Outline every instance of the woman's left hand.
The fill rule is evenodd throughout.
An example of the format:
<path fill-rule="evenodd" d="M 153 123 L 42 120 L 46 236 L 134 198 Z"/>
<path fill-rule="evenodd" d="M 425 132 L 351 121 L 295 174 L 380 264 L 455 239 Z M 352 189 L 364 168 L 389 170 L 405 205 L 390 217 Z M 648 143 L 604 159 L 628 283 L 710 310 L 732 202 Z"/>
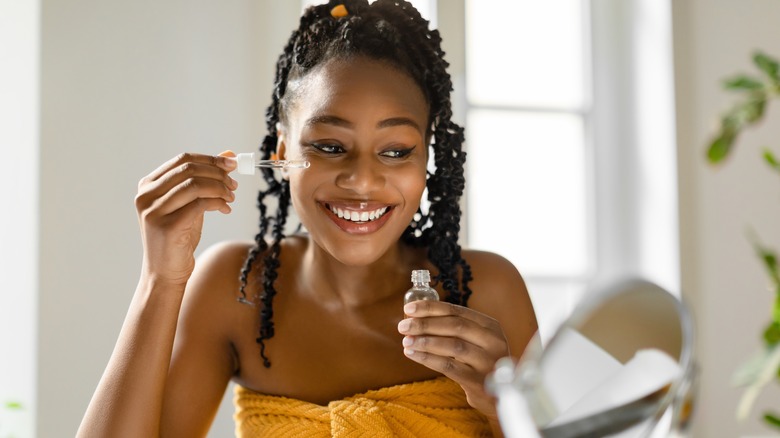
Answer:
<path fill-rule="evenodd" d="M 408 318 L 398 323 L 398 331 L 405 336 L 403 340 L 404 354 L 409 358 L 433 370 L 438 371 L 461 385 L 466 394 L 469 405 L 491 418 L 496 418 L 495 399 L 485 391 L 484 385 L 486 377 L 492 371 L 497 360 L 510 354 L 507 340 L 501 327 L 497 320 L 469 308 L 439 301 L 415 301 L 404 306 L 404 311 Z"/>

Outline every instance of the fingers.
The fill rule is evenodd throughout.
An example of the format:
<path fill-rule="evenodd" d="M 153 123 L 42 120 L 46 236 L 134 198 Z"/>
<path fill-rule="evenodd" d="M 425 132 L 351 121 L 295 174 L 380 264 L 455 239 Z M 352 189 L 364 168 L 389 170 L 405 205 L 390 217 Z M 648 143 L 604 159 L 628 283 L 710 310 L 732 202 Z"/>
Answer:
<path fill-rule="evenodd" d="M 464 318 L 490 330 L 500 329 L 498 322 L 494 319 L 486 315 L 469 308 L 452 304 L 443 301 L 425 300 L 408 303 L 404 307 L 404 313 L 409 316 L 414 317 L 449 316 L 456 316 Z"/>
<path fill-rule="evenodd" d="M 185 163 L 200 163 L 220 167 L 226 171 L 232 171 L 236 166 L 235 160 L 230 159 L 228 154 L 236 155 L 230 151 L 226 151 L 217 156 L 192 153 L 183 153 L 166 162 L 144 178 L 149 182 L 154 181 L 171 170 Z"/>
<path fill-rule="evenodd" d="M 412 302 L 404 306 L 404 313 L 411 317 L 399 323 L 399 330 L 402 334 L 413 335 L 419 335 L 423 334 L 458 337 L 476 345 L 480 345 L 487 351 L 507 355 L 507 343 L 499 323 L 493 318 L 469 308 L 440 301 L 425 300 Z"/>
<path fill-rule="evenodd" d="M 167 215 L 193 202 L 201 206 L 203 211 L 210 210 L 209 206 L 215 205 L 215 199 L 221 204 L 226 205 L 234 200 L 235 196 L 232 190 L 234 187 L 228 187 L 226 182 L 205 177 L 191 177 L 179 183 L 154 201 L 152 208 L 159 215 Z"/>
<path fill-rule="evenodd" d="M 188 179 L 210 179 L 222 182 L 231 189 L 237 187 L 237 182 L 231 178 L 225 170 L 215 165 L 192 162 L 185 162 L 169 170 L 164 174 L 152 180 L 147 177 L 141 180 L 139 184 L 139 193 L 150 198 L 156 198 L 167 192 Z"/>
<path fill-rule="evenodd" d="M 182 154 L 162 166 L 139 182 L 139 192 L 136 198 L 136 208 L 145 215 L 159 216 L 168 214 L 193 202 L 203 211 L 218 210 L 229 213 L 230 209 L 227 203 L 235 199 L 233 192 L 239 184 L 228 175 L 229 169 L 235 168 L 235 163 L 230 158 L 233 152 L 227 151 L 218 156 L 212 156 L 196 154 Z M 208 199 L 222 199 L 221 205 L 212 201 L 204 201 Z M 164 173 L 158 174 L 163 169 Z"/>
<path fill-rule="evenodd" d="M 460 383 L 470 381 L 481 381 L 485 373 L 478 371 L 471 366 L 452 357 L 440 355 L 425 351 L 420 350 L 404 349 L 404 354 L 409 358 Z"/>
<path fill-rule="evenodd" d="M 456 362 L 461 362 L 469 367 L 482 373 L 490 372 L 493 368 L 495 361 L 493 357 L 481 347 L 458 338 L 435 336 L 405 336 L 402 342 L 405 354 L 410 357 L 416 355 L 422 360 L 430 359 L 444 367 L 452 368 Z M 447 361 L 442 362 L 440 358 L 453 359 L 451 364 Z"/>
<path fill-rule="evenodd" d="M 173 214 L 166 216 L 167 223 L 171 226 L 176 226 L 191 223 L 193 219 L 198 217 L 202 218 L 205 211 L 219 211 L 225 214 L 229 214 L 232 210 L 230 206 L 221 199 L 206 199 L 200 198 L 189 203 L 179 209 Z"/>
<path fill-rule="evenodd" d="M 403 340 L 404 353 L 410 358 L 440 372 L 460 373 L 477 372 L 483 375 L 493 369 L 496 359 L 508 355 L 508 345 L 500 325 L 492 318 L 468 308 L 444 302 L 426 301 L 418 301 L 405 306 L 403 311 L 412 317 L 399 321 L 398 331 L 405 336 Z"/>

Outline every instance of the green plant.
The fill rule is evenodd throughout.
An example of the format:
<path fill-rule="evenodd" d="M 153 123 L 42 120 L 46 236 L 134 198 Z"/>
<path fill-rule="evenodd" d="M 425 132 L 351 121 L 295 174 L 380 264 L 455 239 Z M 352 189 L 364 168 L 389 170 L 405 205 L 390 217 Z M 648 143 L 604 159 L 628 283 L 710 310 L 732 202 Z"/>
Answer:
<path fill-rule="evenodd" d="M 724 89 L 742 93 L 742 99 L 721 117 L 719 129 L 711 141 L 707 150 L 707 158 L 710 163 L 719 163 L 725 159 L 732 150 L 740 134 L 746 129 L 759 123 L 765 115 L 767 106 L 772 100 L 780 98 L 780 64 L 778 60 L 764 53 L 758 52 L 753 55 L 753 62 L 762 74 L 760 77 L 742 74 L 724 81 Z M 773 380 L 780 377 L 780 269 L 776 252 L 760 243 L 755 233 L 751 233 L 750 239 L 769 276 L 774 294 L 770 321 L 763 333 L 764 348 L 737 371 L 734 377 L 735 384 L 746 388 L 740 401 L 737 414 L 738 418 L 743 419 L 747 417 L 757 397 L 763 388 Z M 763 160 L 775 171 L 780 173 L 780 161 L 768 147 L 763 147 Z M 773 412 L 765 412 L 763 418 L 767 424 L 780 429 L 780 416 Z"/>

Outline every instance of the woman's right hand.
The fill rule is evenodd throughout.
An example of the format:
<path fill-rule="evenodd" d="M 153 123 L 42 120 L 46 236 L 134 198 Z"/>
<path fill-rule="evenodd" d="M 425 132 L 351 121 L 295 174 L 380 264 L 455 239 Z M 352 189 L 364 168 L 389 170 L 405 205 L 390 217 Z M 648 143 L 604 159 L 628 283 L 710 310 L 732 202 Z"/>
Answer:
<path fill-rule="evenodd" d="M 235 154 L 228 151 L 216 156 L 188 153 L 182 154 L 170 160 L 139 181 L 135 203 L 139 219 L 144 249 L 143 274 L 152 279 L 183 288 L 193 271 L 195 262 L 194 253 L 200 239 L 205 211 L 219 211 L 225 214 L 232 212 L 229 203 L 235 199 L 234 191 L 238 183 L 227 174 L 236 168 Z"/>

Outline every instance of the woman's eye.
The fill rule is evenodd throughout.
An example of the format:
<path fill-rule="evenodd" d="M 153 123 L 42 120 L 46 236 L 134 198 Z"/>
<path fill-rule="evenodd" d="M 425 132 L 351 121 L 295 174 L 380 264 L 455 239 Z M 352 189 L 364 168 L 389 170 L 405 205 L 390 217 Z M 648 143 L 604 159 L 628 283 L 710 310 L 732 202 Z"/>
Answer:
<path fill-rule="evenodd" d="M 414 147 L 411 148 L 387 150 L 379 154 L 382 156 L 390 158 L 402 158 L 408 156 L 414 149 Z"/>
<path fill-rule="evenodd" d="M 334 154 L 343 153 L 344 149 L 340 145 L 334 144 L 313 143 L 310 145 L 318 150 L 327 154 Z"/>

